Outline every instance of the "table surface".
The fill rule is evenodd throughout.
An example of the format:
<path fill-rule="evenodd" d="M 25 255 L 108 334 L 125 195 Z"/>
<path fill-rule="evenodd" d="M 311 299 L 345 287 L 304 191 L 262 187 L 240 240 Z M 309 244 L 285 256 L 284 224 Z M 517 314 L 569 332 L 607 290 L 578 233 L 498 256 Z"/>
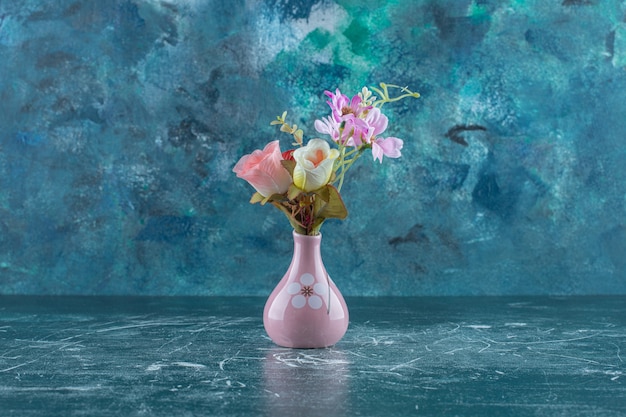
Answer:
<path fill-rule="evenodd" d="M 586 297 L 348 298 L 351 320 L 347 334 L 336 346 L 326 349 L 298 350 L 279 348 L 264 333 L 261 314 L 265 299 L 232 297 L 56 297 L 0 296 L 0 408 L 2 416 L 311 416 L 626 416 L 626 297 Z"/>

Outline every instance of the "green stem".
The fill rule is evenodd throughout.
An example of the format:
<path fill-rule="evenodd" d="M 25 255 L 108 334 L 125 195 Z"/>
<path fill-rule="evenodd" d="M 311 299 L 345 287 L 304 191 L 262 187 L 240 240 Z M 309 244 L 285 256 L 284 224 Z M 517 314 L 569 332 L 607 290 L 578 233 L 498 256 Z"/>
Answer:
<path fill-rule="evenodd" d="M 402 87 L 397 85 L 389 85 L 384 83 L 380 83 L 381 89 L 374 87 L 370 88 L 381 97 L 373 103 L 373 106 L 380 108 L 386 103 L 389 103 L 398 101 L 408 97 L 419 98 L 420 94 L 416 92 L 413 92 L 406 87 Z M 388 87 L 399 89 L 403 94 L 395 98 L 391 98 L 388 91 Z"/>
<path fill-rule="evenodd" d="M 355 149 L 357 152 L 353 157 L 347 160 L 343 159 L 340 166 L 341 170 L 338 176 L 339 182 L 337 186 L 337 191 L 341 191 L 345 176 L 346 173 L 354 163 L 362 154 L 365 149 L 365 145 Z"/>

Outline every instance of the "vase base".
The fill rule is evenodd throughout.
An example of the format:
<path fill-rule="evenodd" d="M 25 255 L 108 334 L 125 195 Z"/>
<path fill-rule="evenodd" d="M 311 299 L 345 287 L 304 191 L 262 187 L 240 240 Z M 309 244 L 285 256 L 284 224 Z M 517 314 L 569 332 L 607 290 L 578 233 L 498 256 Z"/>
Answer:
<path fill-rule="evenodd" d="M 270 321 L 264 321 L 265 329 L 271 340 L 277 345 L 282 347 L 298 349 L 309 349 L 326 348 L 331 347 L 341 340 L 347 330 L 347 323 L 337 323 L 331 326 L 326 326 L 331 329 L 331 332 L 303 334 L 298 332 L 290 331 L 284 328 L 284 323 Z"/>

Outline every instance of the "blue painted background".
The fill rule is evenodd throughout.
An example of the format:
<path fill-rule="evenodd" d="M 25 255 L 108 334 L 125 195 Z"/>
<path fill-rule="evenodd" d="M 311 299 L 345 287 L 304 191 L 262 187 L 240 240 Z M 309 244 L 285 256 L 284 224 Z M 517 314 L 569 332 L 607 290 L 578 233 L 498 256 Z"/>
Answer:
<path fill-rule="evenodd" d="M 394 0 L 297 1 L 293 0 L 130 0 L 88 1 L 0 0 L 0 294 L 268 294 L 289 264 L 292 244 L 289 225 L 276 209 L 247 204 L 253 190 L 230 171 L 239 157 L 279 137 L 284 150 L 291 141 L 268 124 L 284 110 L 313 137 L 313 120 L 328 114 L 323 90 L 339 87 L 347 93 L 382 81 L 409 86 L 422 94 L 422 98 L 387 107 L 391 120 L 389 133 L 406 140 L 402 158 L 379 164 L 363 157 L 342 191 L 351 216 L 345 222 L 329 221 L 323 228 L 323 253 L 327 269 L 346 295 L 549 294 L 626 293 L 626 22 L 626 2 L 613 0 Z"/>

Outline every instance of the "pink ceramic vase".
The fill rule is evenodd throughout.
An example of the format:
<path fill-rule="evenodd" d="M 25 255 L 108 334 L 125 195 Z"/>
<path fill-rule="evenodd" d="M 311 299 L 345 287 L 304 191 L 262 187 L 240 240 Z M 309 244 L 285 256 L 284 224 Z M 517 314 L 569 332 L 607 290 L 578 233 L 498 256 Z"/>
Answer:
<path fill-rule="evenodd" d="M 326 271 L 321 256 L 321 235 L 311 236 L 299 234 L 293 231 L 294 249 L 291 263 L 286 273 L 268 298 L 264 311 L 264 324 L 267 334 L 277 345 L 293 348 L 321 348 L 331 346 L 338 342 L 346 332 L 349 320 L 348 310 L 344 299 Z"/>

